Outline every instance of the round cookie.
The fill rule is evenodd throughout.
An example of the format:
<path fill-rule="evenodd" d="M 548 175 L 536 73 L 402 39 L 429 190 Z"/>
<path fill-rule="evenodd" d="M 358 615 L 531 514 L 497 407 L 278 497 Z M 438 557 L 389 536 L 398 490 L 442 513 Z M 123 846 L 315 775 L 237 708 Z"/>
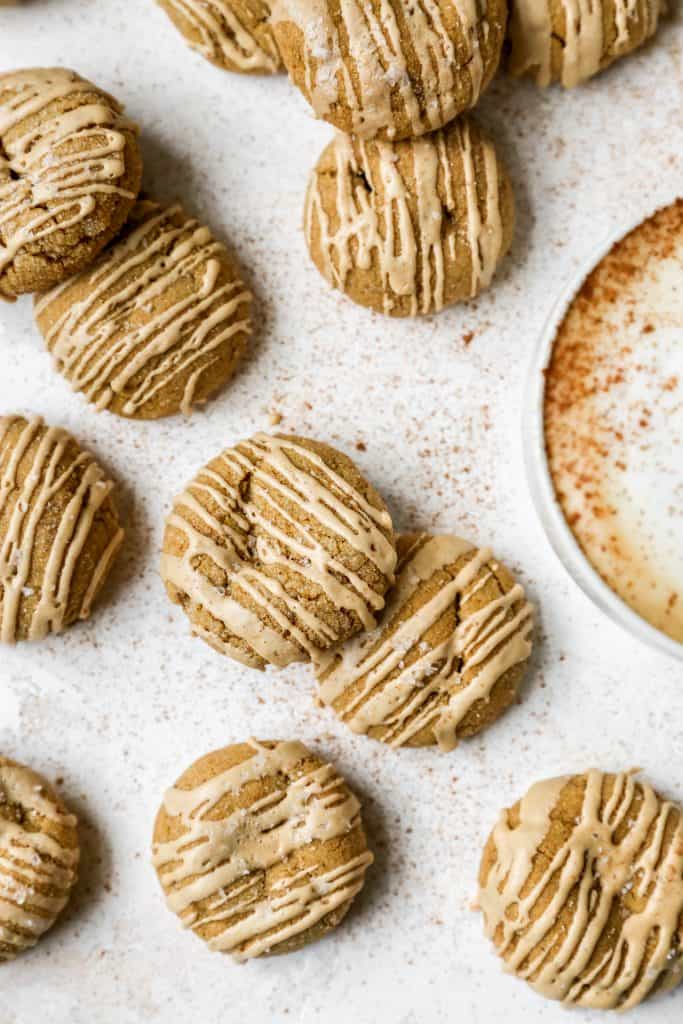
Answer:
<path fill-rule="evenodd" d="M 584 774 L 545 780 L 534 785 L 520 802 L 502 813 L 486 845 L 481 864 L 479 902 L 484 915 L 486 931 L 509 970 L 528 981 L 540 994 L 574 1005 L 598 1009 L 627 1009 L 638 1005 L 647 995 L 675 987 L 683 976 L 683 812 L 630 773 L 610 774 L 593 770 Z"/>
<path fill-rule="evenodd" d="M 347 456 L 320 442 L 291 436 L 259 434 L 226 450 L 202 469 L 175 502 L 166 523 L 160 571 L 170 598 L 184 608 L 194 632 L 219 651 L 255 668 L 306 660 L 316 649 L 325 649 L 374 624 L 374 616 L 384 605 L 384 594 L 392 582 L 396 559 L 391 518 L 382 500 Z"/>
<path fill-rule="evenodd" d="M 149 201 L 138 201 L 121 236 L 88 269 L 36 299 L 36 320 L 57 366 L 71 384 L 99 408 L 141 419 L 158 418 L 181 410 L 189 414 L 193 403 L 200 403 L 232 376 L 250 334 L 250 297 L 224 247 L 214 239 L 209 229 L 189 217 L 179 206 L 165 206 Z"/>
<path fill-rule="evenodd" d="M 84 451 L 64 429 L 45 426 L 40 418 L 0 417 L 0 642 L 43 639 L 48 633 L 59 633 L 77 620 L 87 618 L 124 536 L 110 492 L 114 486 L 90 454 Z"/>
<path fill-rule="evenodd" d="M 541 87 L 558 81 L 567 89 L 587 80 L 638 47 L 656 32 L 660 15 L 666 10 L 664 0 L 597 0 L 591 4 L 582 4 L 577 0 L 512 0 L 508 34 L 509 44 L 508 69 L 514 77 L 529 76 Z"/>
<path fill-rule="evenodd" d="M 342 648 L 315 656 L 320 697 L 351 729 L 396 747 L 438 744 L 443 751 L 453 750 L 461 736 L 472 736 L 498 718 L 514 700 L 531 651 L 533 612 L 521 587 L 487 549 L 479 550 L 455 536 L 399 535 L 397 579 L 374 631 L 350 639 Z"/>
<path fill-rule="evenodd" d="M 247 73 L 274 73 L 282 68 L 281 60 L 269 21 L 268 5 L 262 0 L 157 0 L 158 4 L 164 9 L 191 46 L 211 62 L 228 71 Z"/>
<path fill-rule="evenodd" d="M 499 262 L 510 247 L 514 226 L 514 203 L 509 179 L 492 145 L 468 119 L 460 119 L 446 129 L 423 138 L 395 143 L 365 142 L 338 134 L 323 152 L 310 179 L 305 202 L 304 229 L 311 257 L 324 278 L 359 304 L 395 317 L 431 313 L 475 295 L 489 285 Z"/>
<path fill-rule="evenodd" d="M 508 0 L 435 0 L 431 3 L 404 4 L 401 0 L 351 0 L 342 6 L 330 0 L 273 0 L 271 21 L 282 59 L 292 79 L 318 115 L 342 131 L 366 139 L 395 140 L 419 136 L 438 129 L 475 104 L 498 67 L 505 31 Z"/>
<path fill-rule="evenodd" d="M 46 290 L 89 264 L 124 223 L 140 188 L 142 169 L 135 127 L 122 117 L 122 107 L 112 98 L 71 70 L 38 68 L 0 74 L 0 296 L 10 300 L 22 293 Z"/>
<path fill-rule="evenodd" d="M 40 938 L 54 923 L 68 902 L 75 881 L 80 852 L 76 818 L 67 812 L 62 802 L 43 778 L 32 770 L 0 756 L 0 962 L 9 961 L 36 944 Z"/>
<path fill-rule="evenodd" d="M 195 762 L 166 794 L 154 826 L 153 859 L 169 908 L 213 950 L 231 953 L 236 960 L 292 951 L 323 936 L 341 922 L 356 894 L 362 889 L 366 870 L 373 861 L 363 829 L 359 802 L 332 766 L 323 762 L 299 742 L 250 741 L 213 752 Z"/>

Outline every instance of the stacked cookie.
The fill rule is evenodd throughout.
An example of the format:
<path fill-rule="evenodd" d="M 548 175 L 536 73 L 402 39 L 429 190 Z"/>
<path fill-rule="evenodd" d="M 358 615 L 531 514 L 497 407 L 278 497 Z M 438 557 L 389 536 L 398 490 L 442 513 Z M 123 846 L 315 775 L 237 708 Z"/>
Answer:
<path fill-rule="evenodd" d="M 325 444 L 297 437 L 259 434 L 212 459 L 176 499 L 166 524 L 161 569 L 169 597 L 187 613 L 193 632 L 221 653 L 254 668 L 283 667 L 293 662 L 311 661 L 319 682 L 319 697 L 352 729 L 397 747 L 436 744 L 451 751 L 461 737 L 473 735 L 495 720 L 514 700 L 531 652 L 532 610 L 521 587 L 489 551 L 452 536 L 395 535 L 387 505 L 346 456 Z"/>
<path fill-rule="evenodd" d="M 125 119 L 120 103 L 70 70 L 37 68 L 0 75 L 0 296 L 11 300 L 24 293 L 41 293 L 36 302 L 36 319 L 59 371 L 98 408 L 107 408 L 123 416 L 156 419 L 205 400 L 232 376 L 250 334 L 250 296 L 227 252 L 207 228 L 189 217 L 181 208 L 138 198 L 142 182 L 142 164 L 135 125 Z"/>
<path fill-rule="evenodd" d="M 491 283 L 495 270 L 512 243 L 514 204 L 509 179 L 492 145 L 466 116 L 491 80 L 501 60 L 508 22 L 508 69 L 513 76 L 531 75 L 541 86 L 557 80 L 567 87 L 579 84 L 638 46 L 655 33 L 664 0 L 628 4 L 619 0 L 553 5 L 547 0 L 511 0 L 509 19 L 507 0 L 439 0 L 432 4 L 406 4 L 400 0 L 352 0 L 343 6 L 327 0 L 158 0 L 191 44 L 216 64 L 232 71 L 277 71 L 281 63 L 318 116 L 339 130 L 311 173 L 304 206 L 304 231 L 311 258 L 327 282 L 361 305 L 395 317 L 429 314 L 476 295 Z"/>

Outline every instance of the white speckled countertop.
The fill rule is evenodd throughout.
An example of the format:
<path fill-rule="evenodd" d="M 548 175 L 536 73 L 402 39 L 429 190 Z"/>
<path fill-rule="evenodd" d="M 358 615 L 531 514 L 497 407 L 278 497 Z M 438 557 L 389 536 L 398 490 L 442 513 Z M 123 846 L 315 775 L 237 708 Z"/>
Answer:
<path fill-rule="evenodd" d="M 152 0 L 30 0 L 0 12 L 0 68 L 63 62 L 115 93 L 142 127 L 147 191 L 181 199 L 235 247 L 258 299 L 258 334 L 250 358 L 234 383 L 203 414 L 142 425 L 95 412 L 52 370 L 26 300 L 0 309 L 0 410 L 38 413 L 73 430 L 120 480 L 128 539 L 111 584 L 90 622 L 41 645 L 0 651 L 0 750 L 54 777 L 82 821 L 83 875 L 68 913 L 34 951 L 2 969 L 0 1024 L 183 1024 L 227 1019 L 242 1024 L 385 1024 L 564 1022 L 567 1013 L 503 974 L 471 907 L 480 848 L 501 806 L 515 800 L 536 777 L 587 768 L 642 766 L 661 789 L 683 800 L 683 673 L 681 665 L 640 645 L 597 612 L 556 562 L 535 517 L 524 482 L 520 417 L 530 352 L 559 289 L 608 234 L 683 191 L 683 22 L 679 13 L 644 50 L 572 95 L 498 79 L 481 105 L 480 116 L 508 160 L 518 199 L 518 229 L 514 250 L 490 292 L 478 301 L 427 320 L 397 323 L 366 312 L 329 290 L 307 258 L 300 225 L 306 176 L 329 136 L 285 79 L 245 79 L 220 72 L 190 51 Z M 282 429 L 318 436 L 350 452 L 388 500 L 398 525 L 458 532 L 491 545 L 518 572 L 540 609 L 537 651 L 521 703 L 491 730 L 447 756 L 431 750 L 394 752 L 350 732 L 314 703 L 307 667 L 260 675 L 222 658 L 189 634 L 185 618 L 165 597 L 156 569 L 164 513 L 178 487 L 219 448 L 268 425 L 271 411 L 282 413 Z M 249 735 L 300 738 L 334 760 L 363 797 L 376 863 L 356 907 L 336 934 L 299 954 L 238 966 L 208 951 L 166 911 L 148 856 L 152 822 L 163 790 L 196 756 Z M 683 1013 L 683 991 L 635 1011 L 629 1018 L 645 1024 L 679 1024 Z M 571 1020 L 597 1023 L 605 1016 L 577 1011 Z"/>

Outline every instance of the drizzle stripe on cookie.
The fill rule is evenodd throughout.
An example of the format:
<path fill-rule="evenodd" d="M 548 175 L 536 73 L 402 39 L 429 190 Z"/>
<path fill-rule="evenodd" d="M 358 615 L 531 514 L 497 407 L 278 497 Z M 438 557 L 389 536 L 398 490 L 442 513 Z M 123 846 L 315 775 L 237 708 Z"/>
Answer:
<path fill-rule="evenodd" d="M 142 224 L 102 255 L 94 268 L 46 293 L 36 303 L 36 317 L 50 319 L 50 306 L 80 281 L 88 285 L 86 298 L 69 305 L 58 319 L 44 331 L 46 342 L 58 366 L 76 390 L 81 390 L 98 409 L 106 409 L 116 395 L 126 394 L 123 415 L 134 415 L 176 380 L 189 374 L 182 404 L 183 411 L 189 413 L 198 379 L 211 365 L 211 355 L 237 335 L 249 332 L 248 306 L 251 296 L 239 279 L 216 285 L 226 256 L 224 248 L 195 220 L 185 219 L 179 205 L 162 210 L 152 203 L 138 204 L 138 208 L 149 207 L 149 214 Z M 163 297 L 183 279 L 191 281 L 201 273 L 201 285 L 169 306 Z M 154 303 L 162 303 L 161 312 L 153 313 Z"/>
<path fill-rule="evenodd" d="M 0 75 L 0 294 L 13 298 L 3 285 L 3 275 L 25 247 L 78 224 L 95 212 L 98 194 L 114 194 L 133 199 L 133 195 L 116 184 L 125 174 L 125 129 L 134 130 L 122 117 L 115 101 L 103 94 L 100 100 L 90 100 L 64 113 L 55 113 L 45 122 L 28 127 L 29 120 L 42 114 L 52 102 L 77 100 L 79 94 L 99 93 L 98 89 L 71 71 L 60 69 L 35 69 Z"/>
<path fill-rule="evenodd" d="M 509 968 L 548 997 L 595 1008 L 627 1008 L 637 1005 L 657 983 L 669 988 L 683 976 L 683 953 L 680 942 L 683 931 L 683 814 L 674 804 L 661 801 L 649 785 L 636 781 L 629 772 L 613 776 L 613 789 L 608 799 L 606 788 L 607 775 L 591 770 L 586 776 L 582 807 L 570 834 L 550 860 L 542 848 L 553 827 L 553 815 L 569 778 L 548 779 L 533 786 L 521 802 L 518 826 L 511 828 L 507 811 L 502 813 L 492 835 L 496 859 L 478 895 L 488 932 Z M 615 900 L 632 899 L 631 912 L 623 914 L 619 934 L 596 961 L 596 948 L 604 934 Z M 556 933 L 550 947 L 545 940 L 562 912 L 571 909 L 570 925 Z"/>
<path fill-rule="evenodd" d="M 383 131 L 388 139 L 395 136 L 396 109 L 401 110 L 411 127 L 411 135 L 418 136 L 441 127 L 464 109 L 475 104 L 484 84 L 485 71 L 479 43 L 491 29 L 486 20 L 487 6 L 474 0 L 417 0 L 410 4 L 381 0 L 378 6 L 358 0 L 339 0 L 340 20 L 333 17 L 329 0 L 275 0 L 272 9 L 272 23 L 291 23 L 303 34 L 304 88 L 317 116 L 325 118 L 336 103 L 349 107 L 352 133 L 364 138 L 373 138 Z M 454 37 L 447 27 L 451 18 L 459 24 L 467 52 L 458 53 Z M 459 75 L 465 74 L 470 82 L 466 103 L 457 103 Z M 419 68 L 417 79 L 410 76 L 408 54 L 412 54 Z"/>
<path fill-rule="evenodd" d="M 334 141 L 336 194 L 334 227 L 323 200 L 320 173 L 316 168 L 309 182 L 303 219 L 309 248 L 313 246 L 314 232 L 318 232 L 323 274 L 333 286 L 342 290 L 353 268 L 370 271 L 375 258 L 380 270 L 384 312 L 391 313 L 398 297 L 409 297 L 411 315 L 442 310 L 447 276 L 446 263 L 455 261 L 459 235 L 465 237 L 471 270 L 470 291 L 472 297 L 490 284 L 503 248 L 499 170 L 494 148 L 486 139 L 473 139 L 469 123 L 463 119 L 445 131 L 402 143 L 364 142 L 338 134 Z M 457 223 L 455 172 L 464 187 L 465 216 L 463 225 Z M 477 149 L 484 167 L 485 201 L 481 210 L 476 165 Z M 409 173 L 398 158 L 405 153 L 410 153 Z"/>
<path fill-rule="evenodd" d="M 367 629 L 374 624 L 373 614 L 383 607 L 385 598 L 366 583 L 358 573 L 329 551 L 321 539 L 322 532 L 345 540 L 387 578 L 392 578 L 396 557 L 390 537 L 391 523 L 388 513 L 373 506 L 313 451 L 287 438 L 261 434 L 226 451 L 210 467 L 203 470 L 176 501 L 167 523 L 183 533 L 187 546 L 182 556 L 162 554 L 162 576 L 247 644 L 251 654 L 200 631 L 215 647 L 249 664 L 256 664 L 253 655 L 282 667 L 319 647 L 329 647 L 335 638 L 330 626 L 313 611 L 314 600 L 307 604 L 293 596 L 274 575 L 277 570 L 296 573 L 313 582 L 335 607 L 353 610 Z M 227 575 L 229 592 L 214 585 L 196 564 L 200 556 L 207 557 Z M 243 502 L 240 487 L 248 481 L 254 493 L 248 502 Z M 239 601 L 241 592 L 257 604 L 258 614 Z M 293 527 L 293 536 L 272 521 L 271 515 Z M 297 467 L 291 456 L 304 461 L 311 469 Z M 201 521 L 201 530 L 190 521 L 188 512 Z M 213 502 L 220 511 L 217 516 L 208 505 Z M 268 515 L 258 506 L 265 503 Z"/>
<path fill-rule="evenodd" d="M 431 727 L 442 750 L 452 750 L 456 745 L 459 725 L 476 703 L 489 698 L 497 682 L 510 668 L 527 660 L 530 654 L 533 612 L 519 584 L 475 612 L 468 612 L 467 604 L 494 576 L 496 566 L 488 549 L 477 550 L 466 542 L 450 536 L 420 537 L 401 561 L 396 582 L 376 631 L 352 639 L 336 651 L 316 655 L 320 697 L 324 703 L 333 707 L 354 732 L 365 733 L 374 726 L 386 727 L 385 741 L 395 748 L 404 744 L 420 731 Z M 457 574 L 411 616 L 394 627 L 394 622 L 419 586 L 466 555 L 470 557 Z M 458 623 L 450 637 L 435 647 L 423 638 L 452 607 L 458 608 Z M 477 670 L 473 678 L 466 682 L 461 675 L 467 670 Z M 360 682 L 360 688 L 350 696 L 345 695 Z"/>
<path fill-rule="evenodd" d="M 7 514 L 8 518 L 0 544 L 0 641 L 11 643 L 15 641 L 20 608 L 25 601 L 32 605 L 29 639 L 41 639 L 49 632 L 59 633 L 63 628 L 71 596 L 72 579 L 96 515 L 109 496 L 113 486 L 89 453 L 77 450 L 69 434 L 60 428 L 44 427 L 40 417 L 26 422 L 20 418 L 0 417 L 0 518 Z M 75 473 L 80 475 L 78 487 L 70 498 L 55 529 L 51 547 L 46 554 L 40 590 L 36 596 L 28 585 L 33 563 L 36 533 L 43 517 L 52 514 L 54 499 L 68 484 Z M 92 600 L 123 538 L 123 529 L 118 529 L 101 556 L 79 610 L 79 618 L 87 618 Z M 31 467 L 19 488 L 18 468 L 36 440 Z M 9 433 L 17 423 L 23 424 L 19 435 L 9 448 Z M 68 455 L 69 461 L 65 468 L 59 466 Z"/>
<path fill-rule="evenodd" d="M 291 773 L 309 752 L 298 742 L 281 742 L 270 748 L 250 739 L 254 755 L 191 790 L 173 788 L 165 795 L 164 808 L 169 818 L 180 819 L 181 833 L 174 839 L 153 846 L 153 863 L 159 873 L 169 908 L 179 915 L 184 925 L 196 929 L 209 923 L 224 922 L 224 927 L 207 942 L 211 949 L 230 952 L 241 961 L 264 953 L 273 946 L 305 931 L 333 910 L 349 902 L 362 887 L 366 869 L 373 861 L 368 850 L 332 870 L 322 871 L 322 865 L 312 865 L 280 882 L 281 894 L 259 895 L 258 886 L 264 872 L 313 842 L 324 845 L 360 826 L 360 805 L 331 766 L 326 764 L 289 782 L 285 790 L 279 789 L 219 820 L 210 814 L 226 795 L 237 795 L 246 784 L 268 776 Z"/>
<path fill-rule="evenodd" d="M 199 35 L 201 41 L 192 45 L 207 59 L 223 65 L 233 66 L 243 72 L 277 71 L 280 67 L 280 58 L 274 39 L 266 34 L 259 41 L 248 24 L 244 24 L 227 0 L 165 0 L 165 4 L 190 24 Z M 256 4 L 253 21 L 259 23 Z"/>
<path fill-rule="evenodd" d="M 16 804 L 22 808 L 22 814 L 41 820 L 44 830 L 27 829 L 20 823 L 0 816 L 0 962 L 11 960 L 22 951 L 35 945 L 42 934 L 47 931 L 68 901 L 70 890 L 75 881 L 79 855 L 78 849 L 65 847 L 45 829 L 46 824 L 71 829 L 77 826 L 76 817 L 63 812 L 47 797 L 38 775 L 18 765 L 0 758 L 0 811 L 3 804 Z"/>

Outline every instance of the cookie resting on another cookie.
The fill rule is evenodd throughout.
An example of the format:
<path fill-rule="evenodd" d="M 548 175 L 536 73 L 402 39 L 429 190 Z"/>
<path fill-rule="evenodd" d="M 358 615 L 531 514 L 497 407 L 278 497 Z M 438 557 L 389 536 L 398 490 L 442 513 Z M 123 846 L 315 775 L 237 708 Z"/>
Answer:
<path fill-rule="evenodd" d="M 259 434 L 228 449 L 203 468 L 174 503 L 164 534 L 161 573 L 170 598 L 184 608 L 194 631 L 217 650 L 255 668 L 307 660 L 313 651 L 333 646 L 363 628 L 371 627 L 392 581 L 396 560 L 391 518 L 382 500 L 348 457 L 324 443 L 290 436 Z"/>
<path fill-rule="evenodd" d="M 273 0 L 271 20 L 277 44 L 287 70 L 316 113 L 342 131 L 366 139 L 395 140 L 418 136 L 441 128 L 464 111 L 475 105 L 499 64 L 507 15 L 507 0 L 483 0 L 478 4 L 465 0 L 417 0 L 408 4 L 400 0 L 349 0 L 341 6 L 330 0 Z"/>
<path fill-rule="evenodd" d="M 139 192 L 142 170 L 135 127 L 122 117 L 122 108 L 114 99 L 72 71 L 58 68 L 46 69 L 37 68 L 0 74 L 0 296 L 10 300 L 22 293 L 45 290 L 87 266 L 123 225 Z"/>

